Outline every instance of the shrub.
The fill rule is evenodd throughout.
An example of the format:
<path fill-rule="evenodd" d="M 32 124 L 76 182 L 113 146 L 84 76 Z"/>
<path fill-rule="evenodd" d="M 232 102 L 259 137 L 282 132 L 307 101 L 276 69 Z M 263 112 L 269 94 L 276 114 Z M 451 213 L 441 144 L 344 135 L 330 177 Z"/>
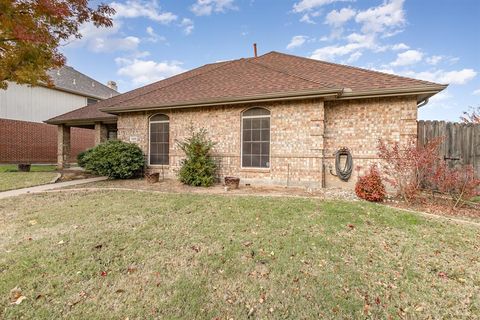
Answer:
<path fill-rule="evenodd" d="M 435 190 L 448 195 L 453 199 L 453 209 L 464 203 L 465 200 L 470 200 L 479 194 L 478 189 L 480 185 L 480 179 L 476 178 L 475 175 L 474 168 L 470 165 L 453 168 L 448 167 L 448 166 L 444 160 L 436 165 L 434 172 L 429 179 L 429 185 L 433 187 Z"/>
<path fill-rule="evenodd" d="M 119 179 L 127 179 L 138 175 L 144 167 L 145 161 L 142 150 L 135 144 L 122 142 L 117 140 L 110 140 L 84 152 L 79 161 L 85 169 L 97 174 Z"/>
<path fill-rule="evenodd" d="M 450 168 L 446 162 L 439 157 L 439 149 L 442 139 L 438 138 L 429 142 L 423 146 L 417 146 L 416 141 L 412 140 L 406 145 L 402 147 L 397 142 L 389 147 L 384 141 L 379 141 L 379 157 L 384 161 L 382 170 L 385 174 L 384 179 L 398 190 L 398 194 L 408 202 L 419 199 L 420 192 L 424 190 L 441 193 L 450 196 L 453 200 L 453 208 L 478 194 L 478 189 L 480 185 L 480 180 L 476 178 L 472 166 L 460 165 L 454 168 Z"/>
<path fill-rule="evenodd" d="M 382 179 L 378 170 L 376 166 L 372 165 L 368 173 L 363 176 L 359 177 L 355 187 L 355 192 L 358 197 L 365 200 L 373 202 L 380 202 L 384 200 L 386 195 L 385 187 L 382 182 Z"/>
<path fill-rule="evenodd" d="M 384 174 L 384 180 L 395 188 L 400 196 L 406 201 L 409 202 L 416 199 L 424 184 L 429 181 L 429 177 L 431 176 L 436 163 L 439 161 L 438 154 L 439 147 L 442 140 L 440 139 L 433 140 L 424 146 L 417 146 L 416 139 L 411 139 L 406 144 L 401 146 L 398 142 L 388 145 L 384 140 L 379 140 L 378 149 L 378 155 L 383 160 L 382 167 L 382 171 Z"/>
<path fill-rule="evenodd" d="M 82 167 L 83 169 L 85 166 L 85 158 L 88 154 L 90 150 L 92 150 L 93 149 L 90 149 L 83 151 L 78 154 L 77 157 L 77 162 L 78 166 Z"/>
<path fill-rule="evenodd" d="M 179 172 L 179 178 L 182 183 L 194 186 L 202 186 L 207 187 L 213 185 L 215 179 L 214 175 L 216 169 L 216 165 L 210 155 L 210 152 L 214 145 L 212 141 L 208 139 L 206 130 L 203 128 L 197 131 L 191 130 L 190 136 L 184 140 L 178 143 L 179 148 L 185 153 L 186 157 L 181 163 L 181 168 Z"/>

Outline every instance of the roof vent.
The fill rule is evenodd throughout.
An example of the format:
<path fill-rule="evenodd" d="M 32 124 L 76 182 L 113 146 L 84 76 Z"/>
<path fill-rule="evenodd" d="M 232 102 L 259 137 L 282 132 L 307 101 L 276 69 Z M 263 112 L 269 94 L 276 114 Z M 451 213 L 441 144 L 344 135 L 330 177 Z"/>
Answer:
<path fill-rule="evenodd" d="M 91 85 L 93 86 L 91 87 L 95 87 L 95 83 L 92 81 Z"/>
<path fill-rule="evenodd" d="M 107 85 L 109 88 L 114 90 L 117 91 L 118 89 L 117 85 L 115 81 L 110 80 L 110 81 L 107 82 Z"/>
<path fill-rule="evenodd" d="M 76 79 L 73 79 L 73 85 L 76 85 Z"/>

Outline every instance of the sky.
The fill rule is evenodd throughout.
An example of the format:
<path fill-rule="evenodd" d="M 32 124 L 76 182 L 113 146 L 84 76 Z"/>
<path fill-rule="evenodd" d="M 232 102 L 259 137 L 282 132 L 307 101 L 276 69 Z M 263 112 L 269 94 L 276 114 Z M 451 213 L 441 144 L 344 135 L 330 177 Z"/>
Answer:
<path fill-rule="evenodd" d="M 67 64 L 101 82 L 116 81 L 121 93 L 208 63 L 253 56 L 252 44 L 257 42 L 259 54 L 276 51 L 426 80 L 449 85 L 447 89 L 433 97 L 427 105 L 419 110 L 419 119 L 458 121 L 461 114 L 470 107 L 480 106 L 480 0 L 191 0 L 118 0 L 108 3 L 116 10 L 113 27 L 99 29 L 90 24 L 81 25 L 80 31 L 84 37 L 73 39 L 62 45 L 62 51 L 67 58 Z M 98 1 L 90 1 L 92 6 Z"/>

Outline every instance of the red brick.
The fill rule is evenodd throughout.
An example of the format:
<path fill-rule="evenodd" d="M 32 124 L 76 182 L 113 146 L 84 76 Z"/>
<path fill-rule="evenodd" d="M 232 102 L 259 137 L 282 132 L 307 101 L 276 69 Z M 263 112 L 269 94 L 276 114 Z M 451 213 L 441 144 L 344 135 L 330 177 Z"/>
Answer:
<path fill-rule="evenodd" d="M 57 127 L 53 125 L 31 122 L 4 119 L 0 119 L 0 163 L 57 163 Z M 70 160 L 72 162 L 76 162 L 76 157 L 78 153 L 94 146 L 94 130 L 78 128 L 72 128 L 72 150 Z"/>

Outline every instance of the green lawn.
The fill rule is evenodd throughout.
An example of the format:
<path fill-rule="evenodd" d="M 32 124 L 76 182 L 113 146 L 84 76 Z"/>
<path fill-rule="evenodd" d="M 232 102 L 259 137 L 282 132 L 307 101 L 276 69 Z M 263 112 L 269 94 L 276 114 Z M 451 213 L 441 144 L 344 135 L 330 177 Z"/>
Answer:
<path fill-rule="evenodd" d="M 0 192 L 10 190 L 29 187 L 51 183 L 50 182 L 58 175 L 54 172 L 0 172 Z"/>
<path fill-rule="evenodd" d="M 55 173 L 56 167 L 52 165 L 31 165 L 31 172 L 18 172 L 17 165 L 0 165 L 0 192 L 10 190 L 29 187 L 39 185 L 46 184 L 50 182 L 55 178 L 57 174 Z"/>
<path fill-rule="evenodd" d="M 86 192 L 43 194 L 0 200 L 0 319 L 59 319 L 149 319 L 153 318 L 212 319 L 338 319 L 427 319 L 431 318 L 474 319 L 480 316 L 480 228 L 424 218 L 420 216 L 362 202 L 319 201 L 315 199 L 244 197 L 182 194 L 174 195 L 125 191 Z M 10 290 L 19 287 L 26 299 L 17 305 L 9 303 Z"/>
<path fill-rule="evenodd" d="M 56 166 L 54 165 L 32 165 L 31 168 L 31 172 L 51 172 L 56 170 Z M 18 168 L 17 165 L 0 165 L 0 173 L 5 172 L 18 172 Z"/>

